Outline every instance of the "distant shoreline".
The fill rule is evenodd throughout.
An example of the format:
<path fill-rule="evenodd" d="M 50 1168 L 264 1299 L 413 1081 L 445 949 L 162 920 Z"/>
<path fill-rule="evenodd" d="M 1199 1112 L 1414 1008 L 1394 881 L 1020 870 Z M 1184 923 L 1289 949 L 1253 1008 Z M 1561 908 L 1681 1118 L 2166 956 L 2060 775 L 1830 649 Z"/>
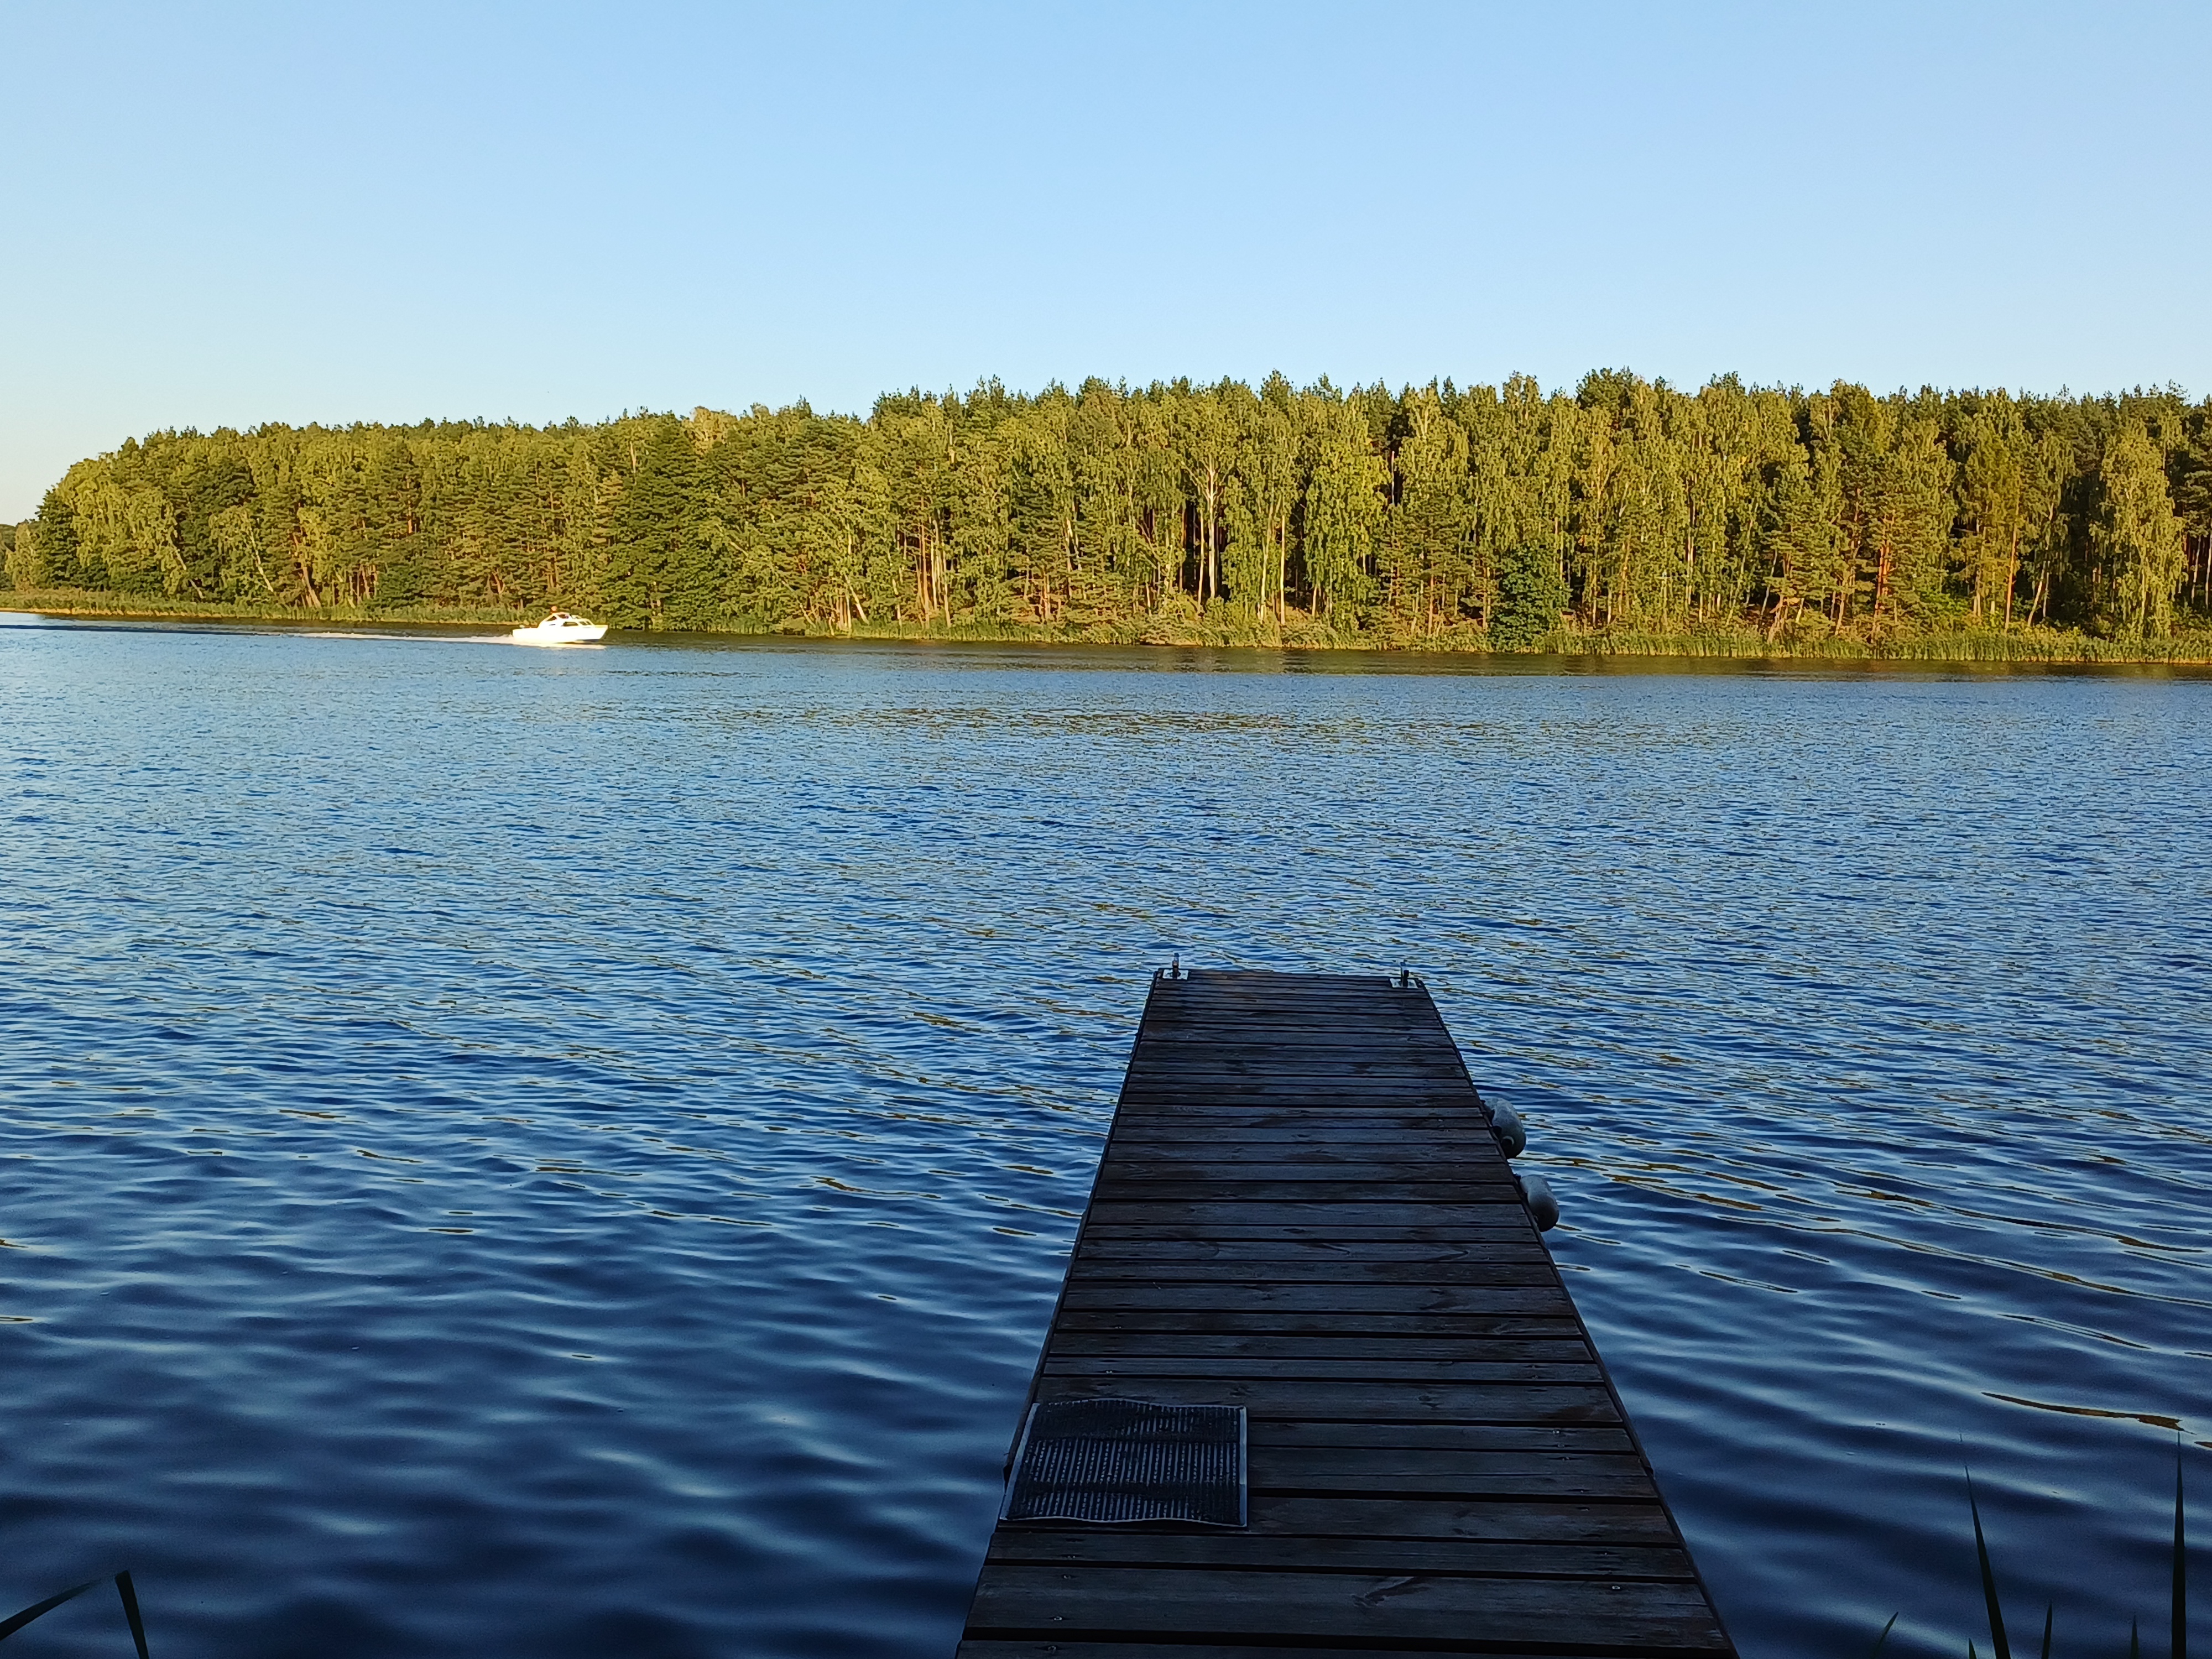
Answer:
<path fill-rule="evenodd" d="M 2193 631 L 2160 641 L 2106 640 L 2050 629 L 1932 632 L 1884 642 L 1840 636 L 1768 639 L 1754 627 L 1679 634 L 1559 628 L 1530 649 L 1492 648 L 1479 635 L 1403 639 L 1340 632 L 1295 617 L 1287 630 L 1242 629 L 1190 615 L 1134 618 L 1087 627 L 990 622 L 872 624 L 775 629 L 689 628 L 665 633 L 740 638 L 1263 649 L 1523 659 L 1544 656 L 1684 658 L 1940 665 L 2013 664 L 2212 666 L 2212 632 Z M 299 607 L 76 592 L 0 593 L 0 612 L 90 620 L 271 623 L 289 626 L 500 629 L 537 621 L 537 610 L 447 607 Z M 635 636 L 651 637 L 665 630 L 628 629 Z"/>

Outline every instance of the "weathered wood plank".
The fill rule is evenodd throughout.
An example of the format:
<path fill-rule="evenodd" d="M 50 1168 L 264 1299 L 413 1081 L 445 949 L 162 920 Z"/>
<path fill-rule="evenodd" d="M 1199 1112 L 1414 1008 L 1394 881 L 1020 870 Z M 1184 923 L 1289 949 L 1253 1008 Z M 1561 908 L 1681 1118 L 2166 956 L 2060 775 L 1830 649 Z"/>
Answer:
<path fill-rule="evenodd" d="M 1281 1380 L 1245 1377 L 1146 1377 L 1140 1397 L 1165 1404 L 1242 1404 L 1255 1414 L 1309 1419 L 1418 1420 L 1540 1424 L 1617 1423 L 1620 1419 L 1609 1394 L 1600 1385 L 1568 1382 L 1553 1383 Z M 1039 1399 L 1114 1397 L 1131 1393 L 1129 1378 L 1046 1375 L 1036 1379 Z"/>
<path fill-rule="evenodd" d="M 1268 1283 L 1272 1285 L 1401 1285 L 1406 1277 L 1403 1261 L 1328 1261 L 1322 1256 L 1276 1256 L 1270 1260 L 1241 1256 L 1236 1261 L 1117 1261 L 1087 1249 L 1078 1255 L 1085 1283 L 1105 1283 L 1115 1279 L 1141 1279 L 1156 1285 L 1200 1285 L 1203 1283 Z M 1422 1279 L 1434 1285 L 1549 1285 L 1552 1270 L 1535 1261 L 1432 1261 L 1422 1268 Z"/>
<path fill-rule="evenodd" d="M 1566 1542 L 1629 1546 L 1678 1544 L 1669 1519 L 1660 1503 L 1540 1503 L 1520 1500 L 1369 1498 L 1270 1494 L 1253 1500 L 1251 1529 L 1254 1533 L 1312 1537 L 1350 1537 L 1458 1540 L 1473 1542 Z"/>
<path fill-rule="evenodd" d="M 1358 1224 L 1389 1228 L 1410 1218 L 1408 1210 L 1425 1214 L 1440 1208 L 1474 1210 L 1495 1207 L 1508 1218 L 1518 1215 L 1520 1226 L 1534 1231 L 1510 1188 L 1503 1188 L 1492 1200 L 1459 1200 L 1447 1206 L 1411 1201 L 1397 1204 L 1364 1202 L 1332 1203 L 1283 1200 L 1266 1204 L 1267 1216 L 1278 1224 Z M 1193 1229 L 1249 1224 L 1255 1206 L 1232 1200 L 1127 1200 L 1108 1198 L 1093 1203 L 1092 1212 L 1105 1223 L 1179 1224 Z"/>
<path fill-rule="evenodd" d="M 1124 1079 L 1124 1088 L 1165 1085 L 1188 1089 L 1222 1085 L 1232 1087 L 1242 1082 L 1308 1083 L 1318 1088 L 1345 1087 L 1376 1091 L 1395 1086 L 1432 1092 L 1462 1109 L 1476 1104 L 1480 1097 L 1455 1063 L 1409 1060 L 1377 1051 L 1366 1055 L 1339 1052 L 1310 1060 L 1259 1047 L 1232 1048 L 1216 1044 L 1177 1052 L 1151 1049 L 1137 1053 Z"/>
<path fill-rule="evenodd" d="M 1218 1123 L 1193 1115 L 1144 1125 L 1141 1136 L 1117 1137 L 1106 1151 L 1117 1159 L 1232 1164 L 1295 1163 L 1305 1167 L 1323 1163 L 1403 1162 L 1430 1158 L 1483 1169 L 1492 1168 L 1496 1146 L 1487 1129 L 1398 1121 L 1393 1117 L 1366 1125 L 1348 1125 L 1340 1109 L 1309 1125 L 1285 1121 L 1287 1112 L 1271 1109 L 1266 1123 Z"/>
<path fill-rule="evenodd" d="M 1056 1624 L 1070 1633 L 1213 1635 L 1247 1640 L 1275 1636 L 1349 1639 L 1462 1639 L 1475 1620 L 1490 1643 L 1540 1645 L 1576 1642 L 1671 1653 L 1724 1652 L 1727 1644 L 1697 1586 L 1668 1581 L 1546 1580 L 1328 1572 L 1243 1572 L 1206 1568 L 1168 1569 L 1093 1565 L 1073 1575 L 1048 1567 L 1008 1564 L 986 1571 L 970 1618 L 970 1634 L 1049 1635 Z"/>
<path fill-rule="evenodd" d="M 1181 1225 L 1091 1222 L 1083 1229 L 1082 1240 L 1195 1240 L 1200 1242 L 1283 1241 L 1321 1243 L 1398 1240 L 1412 1242 L 1477 1244 L 1505 1242 L 1524 1243 L 1541 1249 L 1526 1218 L 1502 1206 L 1446 1214 L 1431 1219 L 1411 1218 L 1395 1226 L 1275 1225 L 1214 1225 L 1200 1234 Z"/>
<path fill-rule="evenodd" d="M 1142 1030 L 1146 1033 L 1185 1023 L 1218 1022 L 1247 1017 L 1279 1019 L 1296 1011 L 1309 992 L 1340 1002 L 1353 1000 L 1372 1023 L 1389 1016 L 1413 1022 L 1433 1015 L 1433 1005 L 1424 1007 L 1422 996 L 1401 996 L 1395 985 L 1384 988 L 1391 995 L 1371 995 L 1374 987 L 1359 987 L 1342 994 L 1311 985 L 1306 975 L 1278 975 L 1279 985 L 1262 994 L 1246 995 L 1218 981 L 1218 976 L 1209 975 L 1202 994 L 1161 998 L 1151 1003 Z M 1177 988 L 1191 991 L 1200 983 L 1194 978 Z M 1364 1026 L 1340 1028 L 1357 1032 Z"/>
<path fill-rule="evenodd" d="M 1510 1181 L 1510 1173 L 1474 1161 L 1446 1157 L 1419 1160 L 1379 1156 L 1279 1156 L 1262 1161 L 1249 1155 L 1223 1156 L 1201 1146 L 1171 1153 L 1150 1146 L 1141 1153 L 1124 1146 L 1101 1174 L 1118 1184 L 1157 1181 L 1174 1182 L 1202 1182 L 1216 1185 L 1249 1183 L 1389 1183 L 1394 1188 L 1433 1183 L 1493 1185 Z"/>
<path fill-rule="evenodd" d="M 1075 1562 L 1135 1565 L 1285 1569 L 1308 1568 L 1484 1577 L 1687 1580 L 1694 1576 L 1686 1553 L 1673 1546 L 1504 1541 L 1474 1545 L 1464 1540 L 1414 1540 L 1394 1537 L 1302 1536 L 1251 1530 L 1236 1534 L 1036 1527 L 1002 1528 L 991 1543 L 988 1559 L 1043 1565 Z"/>
<path fill-rule="evenodd" d="M 1142 1138 L 1184 1127 L 1239 1127 L 1255 1133 L 1275 1127 L 1304 1131 L 1325 1138 L 1359 1139 L 1383 1131 L 1429 1133 L 1441 1130 L 1464 1133 L 1473 1145 L 1489 1134 L 1489 1123 L 1478 1105 L 1464 1095 L 1452 1095 L 1436 1103 L 1413 1102 L 1346 1107 L 1332 1101 L 1282 1104 L 1186 1098 L 1152 1103 L 1124 1101 L 1115 1126 L 1126 1123 Z"/>
<path fill-rule="evenodd" d="M 957 1650 L 955 1659 L 1291 1659 L 1291 1651 L 1275 1643 L 1265 1646 L 1225 1645 L 1194 1638 L 1193 1643 L 1073 1641 L 1058 1636 L 1025 1640 L 964 1639 Z M 1295 1649 L 1295 1659 L 1407 1659 L 1408 1655 L 1477 1652 L 1466 1647 L 1395 1646 L 1387 1649 L 1316 1647 L 1302 1644 Z M 1547 1652 L 1541 1659 L 1582 1659 L 1590 1650 L 1559 1649 Z M 1537 1656 L 1504 1654 L 1484 1649 L 1484 1659 L 1537 1659 Z"/>
<path fill-rule="evenodd" d="M 1249 1452 L 1249 1480 L 1253 1489 L 1304 1492 L 1335 1492 L 1371 1496 L 1493 1497 L 1520 1501 L 1539 1498 L 1635 1499 L 1649 1490 L 1642 1463 L 1633 1454 L 1608 1455 L 1578 1450 L 1570 1453 L 1468 1452 L 1419 1449 L 1343 1448 L 1326 1449 L 1259 1446 Z"/>
<path fill-rule="evenodd" d="M 1132 1083 L 1124 1088 L 1123 1103 L 1164 1111 L 1214 1108 L 1224 1111 L 1338 1111 L 1356 1121 L 1362 1115 L 1411 1114 L 1468 1107 L 1467 1091 L 1439 1083 L 1393 1083 L 1288 1076 L 1271 1080 L 1224 1077 L 1213 1080 L 1182 1077 Z"/>
<path fill-rule="evenodd" d="M 1102 1172 L 1100 1202 L 1267 1204 L 1272 1207 L 1279 1200 L 1300 1205 L 1366 1203 L 1395 1206 L 1520 1205 L 1519 1194 L 1506 1176 L 1486 1182 L 1376 1182 L 1334 1180 L 1287 1182 L 1233 1180 L 1132 1182 L 1116 1170 Z"/>
<path fill-rule="evenodd" d="M 1343 1132 L 1332 1124 L 1327 1134 L 1275 1125 L 1218 1126 L 1186 1120 L 1173 1125 L 1145 1126 L 1143 1135 L 1116 1136 L 1109 1150 L 1117 1164 L 1194 1164 L 1231 1170 L 1285 1164 L 1302 1170 L 1337 1167 L 1407 1166 L 1416 1171 L 1443 1166 L 1480 1173 L 1481 1179 L 1511 1172 L 1501 1168 L 1489 1133 L 1434 1126 L 1393 1130 L 1389 1133 Z"/>
<path fill-rule="evenodd" d="M 1486 1121 L 1478 1121 L 1474 1113 L 1443 1113 L 1432 1106 L 1376 1106 L 1355 1115 L 1338 1106 L 1206 1106 L 1189 1103 L 1182 1106 L 1125 1106 L 1114 1135 L 1118 1146 L 1125 1132 L 1131 1146 L 1160 1140 L 1181 1145 L 1200 1140 L 1225 1148 L 1285 1143 L 1293 1146 L 1400 1146 L 1405 1152 L 1435 1150 L 1486 1161 L 1497 1145 Z M 1276 1152 L 1275 1157 L 1303 1157 L 1300 1152 Z"/>
<path fill-rule="evenodd" d="M 1201 1061 L 1219 1054 L 1308 1053 L 1323 1066 L 1338 1058 L 1371 1058 L 1392 1064 L 1459 1067 L 1459 1057 L 1436 1039 L 1434 1032 L 1414 1023 L 1323 1012 L 1289 1020 L 1249 1015 L 1249 1029 L 1228 1027 L 1219 1023 L 1176 1025 L 1146 1032 L 1131 1051 L 1133 1060 L 1165 1053 L 1183 1055 Z M 1296 1050 L 1278 1047 L 1279 1038 L 1301 1032 L 1308 1046 Z M 1456 1072 L 1462 1083 L 1470 1087 L 1465 1070 Z"/>
<path fill-rule="evenodd" d="M 1249 1443 L 1255 1447 L 1375 1448 L 1393 1450 L 1591 1452 L 1627 1455 L 1635 1452 L 1634 1442 L 1624 1426 L 1499 1425 L 1444 1422 L 1398 1423 L 1351 1423 L 1324 1420 L 1266 1419 L 1252 1423 Z"/>
<path fill-rule="evenodd" d="M 1048 1352 L 1054 1359 L 1077 1357 L 1279 1360 L 1288 1359 L 1412 1362 L 1464 1359 L 1478 1354 L 1486 1360 L 1546 1363 L 1589 1363 L 1591 1350 L 1577 1336 L 1527 1339 L 1417 1336 L 1248 1335 L 1216 1333 L 1103 1332 L 1062 1328 L 1054 1333 Z"/>
<path fill-rule="evenodd" d="M 1125 1086 L 1158 1085 L 1188 1087 L 1246 1080 L 1309 1082 L 1320 1087 L 1393 1085 L 1431 1091 L 1462 1109 L 1475 1105 L 1480 1098 L 1455 1061 L 1409 1060 L 1378 1049 L 1364 1054 L 1344 1051 L 1289 1050 L 1262 1045 L 1233 1048 L 1221 1044 L 1191 1045 L 1184 1048 L 1146 1048 L 1135 1054 L 1124 1080 Z"/>
<path fill-rule="evenodd" d="M 1243 1283 L 1204 1284 L 1124 1282 L 1098 1283 L 1071 1280 L 1061 1298 L 1064 1308 L 1091 1310 L 1126 1309 L 1217 1310 L 1224 1313 L 1270 1310 L 1307 1311 L 1400 1313 L 1544 1314 L 1572 1316 L 1572 1305 L 1563 1287 L 1548 1285 L 1533 1288 L 1463 1285 L 1340 1285 Z"/>
<path fill-rule="evenodd" d="M 1304 1021 L 1308 1042 L 1297 1048 L 1283 1047 L 1281 1040 L 1288 1033 L 1283 1022 L 1255 1022 L 1251 1030 L 1237 1032 L 1221 1028 L 1182 1027 L 1145 1038 L 1132 1049 L 1132 1062 L 1140 1064 L 1174 1058 L 1203 1067 L 1249 1059 L 1280 1065 L 1299 1057 L 1310 1058 L 1316 1070 L 1363 1064 L 1433 1071 L 1454 1078 L 1463 1089 L 1474 1087 L 1458 1057 L 1433 1039 L 1433 1034 L 1412 1025 L 1389 1022 L 1358 1034 L 1346 1032 L 1338 1017 L 1323 1016 Z M 1332 1042 L 1314 1042 L 1332 1024 L 1337 1028 Z"/>
<path fill-rule="evenodd" d="M 994 1538 L 994 1553 L 1003 1545 L 1012 1559 L 1078 1559 L 1139 1562 L 1152 1559 L 1205 1563 L 1208 1553 L 1170 1545 L 1176 1540 L 1223 1540 L 1244 1552 L 1229 1559 L 1259 1564 L 1276 1559 L 1286 1565 L 1315 1547 L 1341 1548 L 1353 1539 L 1381 1544 L 1437 1544 L 1451 1548 L 1457 1573 L 1486 1573 L 1500 1547 L 1553 1552 L 1557 1548 L 1613 1548 L 1616 1551 L 1680 1551 L 1662 1508 L 1635 1502 L 1543 1502 L 1465 1498 L 1364 1498 L 1340 1493 L 1254 1493 L 1251 1523 L 1241 1531 L 1120 1531 L 1098 1526 L 1002 1526 Z M 1143 1541 L 1152 1548 L 1115 1548 L 1109 1540 Z M 1678 1577 L 1672 1571 L 1655 1571 L 1640 1577 Z"/>
<path fill-rule="evenodd" d="M 1557 1363 L 1530 1361 L 1361 1359 L 1341 1360 L 1128 1355 L 1062 1355 L 1054 1351 L 1044 1359 L 1042 1376 L 1057 1378 L 1088 1377 L 1191 1380 L 1214 1378 L 1289 1382 L 1337 1383 L 1361 1382 L 1401 1384 L 1488 1383 L 1597 1383 L 1602 1377 L 1594 1361 Z"/>
<path fill-rule="evenodd" d="M 1470 1110 L 1477 1105 L 1474 1093 L 1464 1083 L 1444 1077 L 1370 1078 L 1309 1071 L 1260 1078 L 1224 1071 L 1209 1073 L 1182 1066 L 1124 1080 L 1123 1099 L 1132 1103 L 1146 1093 L 1160 1095 L 1160 1107 L 1215 1105 L 1224 1110 L 1268 1110 L 1272 1097 L 1281 1097 L 1278 1109 L 1330 1106 L 1340 1101 L 1383 1110 Z"/>
<path fill-rule="evenodd" d="M 1353 1337 L 1370 1335 L 1451 1340 L 1538 1338 L 1582 1340 L 1580 1325 L 1564 1315 L 1386 1313 L 1361 1310 L 1304 1311 L 1287 1308 L 1238 1311 L 1143 1307 L 1107 1310 L 1062 1308 L 1054 1333 L 1196 1334 L 1234 1340 L 1240 1334 Z"/>
<path fill-rule="evenodd" d="M 1386 1238 L 1319 1241 L 1297 1238 L 1231 1239 L 1156 1237 L 1085 1238 L 1075 1255 L 1082 1261 L 1247 1261 L 1275 1262 L 1308 1261 L 1390 1262 L 1399 1264 L 1401 1277 L 1417 1277 L 1421 1265 L 1461 1262 L 1528 1262 L 1549 1265 L 1540 1247 L 1511 1237 L 1486 1238 L 1478 1242 L 1428 1243 Z"/>
<path fill-rule="evenodd" d="M 1694 1581 L 1687 1553 L 1675 1547 L 1594 1545 L 1502 1544 L 1472 1546 L 1464 1540 L 1433 1541 L 1362 1538 L 1214 1537 L 1154 1532 L 1101 1535 L 1074 1550 L 1053 1547 L 1066 1531 L 1007 1528 L 986 1557 L 990 1563 L 1063 1566 L 1067 1564 L 1263 1570 L 1309 1570 L 1488 1577 Z"/>

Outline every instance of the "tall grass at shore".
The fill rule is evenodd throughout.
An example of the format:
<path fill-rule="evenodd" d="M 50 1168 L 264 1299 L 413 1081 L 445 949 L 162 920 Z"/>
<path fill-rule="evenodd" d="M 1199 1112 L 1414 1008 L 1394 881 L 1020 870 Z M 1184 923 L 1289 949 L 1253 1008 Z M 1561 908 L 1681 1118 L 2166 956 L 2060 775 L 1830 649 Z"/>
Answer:
<path fill-rule="evenodd" d="M 1498 649 L 1475 628 L 1412 640 L 1348 633 L 1294 611 L 1280 621 L 1170 604 L 1152 616 L 1048 625 L 1000 621 L 886 622 L 787 628 L 781 632 L 793 637 L 1308 650 L 1399 651 L 1461 655 L 1654 658 L 1929 664 L 2156 664 L 2212 665 L 2212 630 L 2195 629 L 2160 639 L 2112 640 L 2056 629 L 1961 629 L 1881 641 L 1838 635 L 1792 635 L 1772 640 L 1754 628 L 1675 633 L 1558 627 L 1526 648 Z M 70 617 L 159 621 L 264 622 L 305 625 L 506 627 L 537 620 L 536 611 L 486 606 L 327 605 L 317 607 L 58 589 L 0 594 L 0 611 Z M 744 638 L 748 630 L 700 630 Z"/>
<path fill-rule="evenodd" d="M 0 592 L 0 611 L 69 617 L 162 621 L 258 622 L 355 624 L 397 623 L 464 626 L 513 625 L 538 620 L 542 612 L 515 608 L 421 605 L 384 607 L 334 603 L 313 608 L 250 600 L 233 601 L 64 589 Z"/>

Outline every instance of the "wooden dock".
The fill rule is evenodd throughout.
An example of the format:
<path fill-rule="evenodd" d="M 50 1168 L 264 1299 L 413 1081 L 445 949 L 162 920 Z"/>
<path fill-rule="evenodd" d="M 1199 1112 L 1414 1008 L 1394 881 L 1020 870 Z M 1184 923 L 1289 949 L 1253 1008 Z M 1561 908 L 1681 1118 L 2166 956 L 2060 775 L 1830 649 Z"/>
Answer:
<path fill-rule="evenodd" d="M 1734 1655 L 1610 1382 L 1528 1212 L 1461 1056 L 1425 988 L 1385 979 L 1198 972 L 1155 981 L 1033 1393 L 1038 1401 L 1085 1395 L 1247 1408 L 1249 1522 L 1243 1528 L 1002 1522 L 992 1536 L 958 1659 L 1354 1659 L 1425 1653 L 1626 1656 Z"/>

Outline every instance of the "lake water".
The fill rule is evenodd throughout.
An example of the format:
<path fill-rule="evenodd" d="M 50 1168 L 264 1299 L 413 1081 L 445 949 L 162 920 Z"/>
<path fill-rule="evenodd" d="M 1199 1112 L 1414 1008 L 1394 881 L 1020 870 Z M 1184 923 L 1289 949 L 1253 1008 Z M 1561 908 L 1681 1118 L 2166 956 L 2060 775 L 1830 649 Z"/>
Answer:
<path fill-rule="evenodd" d="M 1962 1467 L 1970 1461 L 2017 1622 L 2057 1599 L 2060 1652 L 2123 1652 L 2130 1613 L 2162 1643 L 2176 1438 L 2212 1508 L 2208 1434 L 2212 683 L 2188 677 L 1473 666 L 1438 659 L 689 641 L 555 653 L 464 639 L 33 624 L 0 627 L 0 1615 L 97 1572 L 133 1568 L 160 1659 L 946 1656 L 955 1640 L 998 1498 L 998 1476 L 1153 969 L 1185 963 L 1424 974 L 1486 1091 L 1520 1109 L 1567 1218 L 1550 1239 L 1746 1659 L 1863 1652 L 1893 1611 L 1892 1655 L 1959 1654 L 1980 1615 Z M 77 1601 L 12 1638 L 23 1659 L 129 1651 L 112 1595 Z"/>

